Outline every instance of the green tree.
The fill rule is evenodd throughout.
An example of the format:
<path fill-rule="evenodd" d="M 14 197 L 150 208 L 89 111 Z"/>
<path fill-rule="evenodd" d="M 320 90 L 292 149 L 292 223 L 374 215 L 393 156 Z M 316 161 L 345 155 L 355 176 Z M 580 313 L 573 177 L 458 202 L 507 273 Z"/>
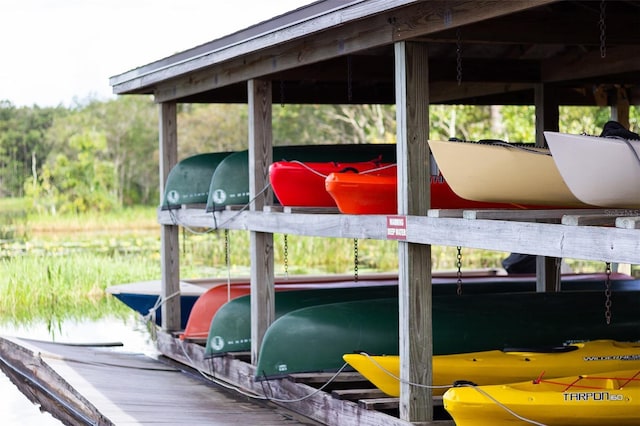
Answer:
<path fill-rule="evenodd" d="M 106 139 L 106 146 L 99 160 L 111 162 L 115 169 L 118 180 L 121 184 L 117 190 L 118 205 L 149 204 L 158 203 L 158 140 L 157 107 L 149 97 L 137 96 L 123 96 L 106 102 L 93 100 L 75 109 L 69 114 L 56 120 L 47 134 L 47 141 L 54 152 L 73 158 L 77 150 L 69 142 L 74 136 L 83 134 L 88 130 L 103 134 Z"/>
<path fill-rule="evenodd" d="M 183 158 L 205 152 L 218 152 L 242 150 L 247 148 L 248 134 L 248 117 L 247 106 L 243 104 L 186 104 L 180 106 L 178 114 L 178 125 L 179 157 Z"/>
<path fill-rule="evenodd" d="M 0 101 L 0 196 L 7 197 L 20 197 L 24 195 L 23 190 L 25 182 L 38 173 L 42 165 L 49 154 L 50 148 L 45 140 L 45 135 L 55 119 L 64 115 L 68 112 L 63 108 L 16 107 L 8 101 Z"/>
<path fill-rule="evenodd" d="M 74 135 L 69 139 L 69 148 L 75 152 L 72 156 L 62 153 L 57 154 L 54 160 L 43 167 L 43 172 L 35 184 L 26 186 L 27 192 L 31 199 L 34 206 L 38 211 L 54 213 L 69 213 L 78 214 L 90 211 L 110 211 L 118 206 L 117 191 L 119 184 L 114 164 L 110 161 L 102 159 L 107 149 L 106 136 L 102 133 L 90 130 Z"/>

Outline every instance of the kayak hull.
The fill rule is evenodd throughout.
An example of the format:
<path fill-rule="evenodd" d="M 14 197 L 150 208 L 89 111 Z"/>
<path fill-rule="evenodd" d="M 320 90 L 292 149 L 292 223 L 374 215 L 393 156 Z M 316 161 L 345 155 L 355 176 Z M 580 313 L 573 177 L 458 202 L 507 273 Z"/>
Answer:
<path fill-rule="evenodd" d="M 369 161 L 373 159 L 392 163 L 396 161 L 396 144 L 341 144 L 339 145 L 314 145 L 280 146 L 273 147 L 272 156 L 272 162 L 287 160 L 292 160 L 316 162 L 354 162 Z M 211 179 L 206 211 L 210 212 L 223 209 L 231 205 L 245 205 L 249 203 L 249 163 L 248 150 L 234 153 L 223 160 L 216 169 Z M 267 175 L 269 170 L 265 170 Z"/>
<path fill-rule="evenodd" d="M 532 380 L 510 384 L 479 386 L 468 386 L 451 388 L 443 396 L 444 407 L 458 426 L 487 426 L 499 424 L 523 424 L 566 425 L 594 426 L 599 425 L 640 425 L 640 370 L 632 369 L 602 373 L 574 375 L 560 378 Z M 529 420 L 528 422 L 516 418 L 514 414 Z"/>
<path fill-rule="evenodd" d="M 640 182 L 640 140 L 629 140 L 617 138 L 567 134 L 555 132 L 544 132 L 556 165 L 564 180 L 575 197 L 585 203 L 595 206 L 615 208 L 640 208 L 640 186 L 629 182 Z M 602 169 L 602 173 L 594 172 Z"/>
<path fill-rule="evenodd" d="M 282 206 L 321 207 L 337 207 L 333 198 L 325 188 L 325 178 L 332 173 L 364 175 L 390 173 L 395 175 L 396 171 L 395 163 L 382 163 L 378 161 L 354 162 L 311 162 L 289 161 L 276 161 L 269 168 L 269 179 L 275 195 Z"/>
<path fill-rule="evenodd" d="M 247 351 L 251 349 L 250 297 L 239 297 L 225 304 L 209 316 L 203 316 L 201 329 L 202 333 L 208 317 L 207 328 L 208 332 L 206 350 L 207 356 L 215 356 L 230 352 Z M 437 295 L 456 295 L 459 288 L 466 294 L 498 293 L 536 291 L 536 275 L 502 276 L 469 276 L 465 274 L 459 287 L 456 275 L 446 276 L 433 276 L 432 294 Z M 328 303 L 335 300 L 335 295 L 330 295 L 331 300 L 320 300 L 320 293 L 313 298 L 305 297 L 305 292 L 298 289 L 290 289 L 291 293 L 286 295 L 277 294 L 275 304 L 277 318 L 291 311 L 323 302 Z M 561 282 L 562 290 L 573 291 L 599 290 L 605 287 L 606 273 L 597 274 L 563 274 Z M 640 291 L 640 282 L 625 274 L 613 273 L 610 277 L 611 290 L 615 292 L 628 291 Z M 358 283 L 362 286 L 383 285 L 397 286 L 397 276 L 383 276 L 376 280 L 370 276 L 359 277 Z M 194 308 L 192 317 L 197 315 L 198 310 Z M 354 299 L 353 295 L 348 299 Z"/>
<path fill-rule="evenodd" d="M 498 350 L 434 356 L 432 360 L 433 395 L 441 395 L 458 380 L 470 381 L 478 385 L 510 383 L 534 379 L 543 374 L 547 378 L 561 377 L 571 375 L 599 373 L 616 370 L 635 368 L 640 369 L 640 342 L 621 342 L 610 340 L 595 340 L 556 347 L 524 348 L 509 350 Z M 389 396 L 400 397 L 399 372 L 400 358 L 395 355 L 378 356 L 365 354 L 345 354 L 342 359 Z"/>
<path fill-rule="evenodd" d="M 330 173 L 325 180 L 326 191 L 332 196 L 341 213 L 348 214 L 397 214 L 397 174 L 389 175 L 357 174 L 351 173 Z M 537 208 L 540 206 L 521 205 L 517 204 L 479 201 L 475 201 L 461 198 L 454 192 L 442 176 L 430 176 L 431 209 L 510 209 Z"/>
<path fill-rule="evenodd" d="M 163 200 L 161 207 L 163 210 L 180 208 L 184 205 L 200 204 L 204 205 L 207 203 L 211 179 L 216 168 L 232 152 L 218 152 L 214 153 L 207 153 L 195 155 L 184 159 L 177 163 L 171 170 L 167 178 Z"/>
<path fill-rule="evenodd" d="M 478 201 L 545 206 L 580 207 L 591 207 L 577 199 L 563 179 L 548 149 L 504 143 L 492 143 L 445 141 L 430 140 L 429 145 L 442 174 L 456 194 L 465 199 Z"/>
<path fill-rule="evenodd" d="M 500 349 L 507 347 L 555 346 L 574 341 L 605 339 L 631 341 L 640 340 L 640 319 L 637 314 L 640 303 L 640 291 L 614 293 L 612 297 L 611 324 L 605 322 L 605 297 L 603 291 L 577 291 L 579 292 L 538 293 L 464 294 L 460 296 L 433 296 L 433 355 L 440 355 Z M 292 373 L 318 371 L 335 371 L 342 366 L 344 353 L 398 354 L 398 298 L 363 300 L 313 306 L 292 311 L 273 322 L 266 332 L 261 347 L 256 373 L 258 377 L 283 376 Z"/>

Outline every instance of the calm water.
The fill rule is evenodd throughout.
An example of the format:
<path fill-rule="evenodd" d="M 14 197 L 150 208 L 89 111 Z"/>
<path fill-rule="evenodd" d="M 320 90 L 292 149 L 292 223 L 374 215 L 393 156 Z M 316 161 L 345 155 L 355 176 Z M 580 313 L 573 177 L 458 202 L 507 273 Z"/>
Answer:
<path fill-rule="evenodd" d="M 54 336 L 48 331 L 46 325 L 25 326 L 0 326 L 0 335 L 8 337 L 20 337 L 41 340 L 74 343 L 104 343 L 123 342 L 122 350 L 145 353 L 152 356 L 156 354 L 155 348 L 144 325 L 134 314 L 127 319 L 109 317 L 96 321 L 77 322 L 69 321 L 62 324 L 60 330 L 56 330 Z M 32 404 L 4 374 L 0 371 L 0 424 L 4 426 L 38 426 L 61 425 L 62 423 L 47 413 L 40 412 L 39 405 Z"/>

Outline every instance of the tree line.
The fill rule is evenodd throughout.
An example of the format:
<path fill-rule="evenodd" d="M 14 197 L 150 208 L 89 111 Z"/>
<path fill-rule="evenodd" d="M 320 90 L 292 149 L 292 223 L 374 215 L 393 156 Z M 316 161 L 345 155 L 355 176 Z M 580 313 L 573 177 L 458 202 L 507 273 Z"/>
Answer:
<path fill-rule="evenodd" d="M 90 211 L 108 211 L 135 205 L 157 205 L 159 201 L 158 186 L 158 107 L 149 96 L 122 96 L 111 100 L 90 100 L 72 107 L 16 107 L 8 101 L 0 101 L 0 197 L 28 198 L 35 212 L 50 214 L 79 213 Z M 395 143 L 395 107 L 390 105 L 273 105 L 273 145 L 343 144 L 348 143 Z M 436 139 L 455 137 L 467 140 L 498 139 L 509 141 L 534 141 L 535 110 L 530 106 L 497 106 L 431 105 L 430 110 L 430 137 Z M 248 115 L 246 104 L 178 104 L 179 159 L 199 153 L 247 149 Z M 561 132 L 598 134 L 611 113 L 607 107 L 578 108 L 565 106 L 561 110 Z M 630 113 L 631 130 L 638 132 L 640 113 L 632 107 Z"/>

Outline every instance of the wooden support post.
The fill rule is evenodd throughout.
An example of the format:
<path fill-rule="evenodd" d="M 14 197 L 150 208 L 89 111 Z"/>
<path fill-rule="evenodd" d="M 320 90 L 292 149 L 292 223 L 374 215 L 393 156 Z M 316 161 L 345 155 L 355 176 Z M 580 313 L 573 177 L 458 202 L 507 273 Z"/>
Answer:
<path fill-rule="evenodd" d="M 536 292 L 552 292 L 560 290 L 561 268 L 561 258 L 541 256 L 536 256 Z"/>
<path fill-rule="evenodd" d="M 433 402 L 431 389 L 413 386 L 408 383 L 432 384 L 432 359 L 433 349 L 432 316 L 431 245 L 407 243 L 399 241 L 399 343 L 401 388 L 400 403 L 400 419 L 412 422 L 433 421 Z M 429 130 L 428 89 L 428 56 L 425 44 L 410 42 L 396 42 L 395 55 L 398 173 L 398 215 L 410 215 L 425 216 L 430 206 L 430 188 L 422 182 L 429 182 L 430 166 L 428 139 Z"/>
<path fill-rule="evenodd" d="M 168 332 L 181 330 L 180 288 L 179 283 L 180 278 L 179 261 L 179 227 L 175 225 L 162 225 L 161 230 L 161 298 L 164 302 L 161 307 L 162 316 L 161 327 Z M 170 171 L 177 164 L 177 110 L 175 102 L 160 103 L 159 112 L 159 124 L 160 198 L 164 193 L 164 188 Z"/>
<path fill-rule="evenodd" d="M 541 147 L 546 147 L 546 143 L 543 132 L 546 130 L 559 131 L 559 110 L 557 100 L 552 91 L 546 90 L 543 82 L 535 85 L 534 90 L 535 114 L 536 146 Z M 561 259 L 552 257 L 537 256 L 536 263 L 536 290 L 539 292 L 554 291 L 559 288 L 560 276 L 560 265 Z"/>
<path fill-rule="evenodd" d="M 268 168 L 272 161 L 272 82 L 265 80 L 249 80 L 248 85 L 249 115 L 249 153 L 250 211 L 262 211 L 264 206 L 272 204 L 272 189 L 267 187 L 269 183 L 268 174 Z M 275 316 L 275 309 L 273 233 L 250 231 L 250 250 L 251 322 L 251 362 L 255 365 L 258 359 L 259 351 L 266 330 L 273 321 Z"/>
<path fill-rule="evenodd" d="M 630 127 L 629 114 L 629 110 L 630 106 L 628 96 L 625 88 L 621 87 L 618 87 L 611 91 L 608 101 L 611 107 L 611 120 L 617 121 L 627 129 Z"/>
<path fill-rule="evenodd" d="M 559 109 L 557 99 L 552 90 L 546 90 L 544 83 L 539 83 L 534 86 L 535 118 L 535 142 L 537 147 L 546 147 L 546 142 L 544 138 L 544 131 L 559 131 Z"/>

